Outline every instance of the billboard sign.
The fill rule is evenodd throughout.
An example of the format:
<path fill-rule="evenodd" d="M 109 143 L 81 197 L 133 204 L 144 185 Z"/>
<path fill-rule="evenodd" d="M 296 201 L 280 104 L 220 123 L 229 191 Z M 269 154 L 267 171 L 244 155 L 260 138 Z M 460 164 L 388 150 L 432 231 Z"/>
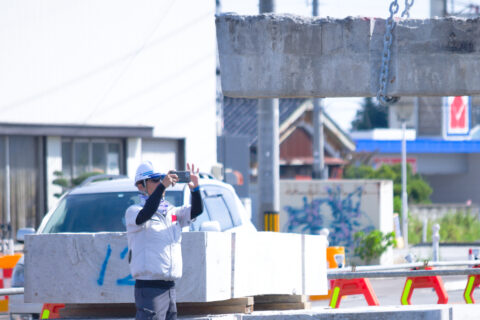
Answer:
<path fill-rule="evenodd" d="M 444 108 L 445 112 L 444 131 L 446 137 L 468 137 L 470 133 L 470 120 L 471 98 L 467 96 L 456 96 L 452 97 L 446 97 L 444 101 Z"/>

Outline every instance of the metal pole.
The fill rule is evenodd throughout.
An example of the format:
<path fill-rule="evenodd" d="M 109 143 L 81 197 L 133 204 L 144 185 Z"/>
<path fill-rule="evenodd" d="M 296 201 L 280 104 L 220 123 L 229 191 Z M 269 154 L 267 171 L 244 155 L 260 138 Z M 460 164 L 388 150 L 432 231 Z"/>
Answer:
<path fill-rule="evenodd" d="M 10 174 L 9 137 L 5 135 L 5 220 L 4 229 L 1 235 L 4 235 L 3 232 L 7 231 L 6 235 L 7 239 L 2 239 L 2 252 L 5 254 L 9 254 L 10 248 L 7 247 L 7 243 L 9 243 L 9 238 L 11 238 L 11 206 Z"/>
<path fill-rule="evenodd" d="M 315 179 L 327 179 L 328 177 L 326 173 L 324 161 L 324 140 L 323 117 L 323 111 L 322 100 L 318 98 L 313 99 L 314 112 L 313 123 L 314 127 L 313 146 L 313 168 L 312 177 Z M 313 16 L 318 16 L 318 0 L 313 0 L 313 4 L 312 13 Z"/>
<path fill-rule="evenodd" d="M 257 181 L 258 187 L 258 207 L 256 225 L 259 230 L 274 230 L 273 226 L 266 225 L 265 221 L 278 221 L 278 219 L 264 219 L 267 217 L 278 216 L 280 207 L 279 194 L 279 103 L 278 99 L 258 99 L 258 106 L 258 177 Z M 261 13 L 274 12 L 274 0 L 260 0 L 259 7 Z"/>
<path fill-rule="evenodd" d="M 407 186 L 407 177 L 406 154 L 406 120 L 403 120 L 402 123 L 402 219 L 403 225 L 402 229 L 404 238 L 404 243 L 406 248 L 408 248 L 408 209 Z"/>
<path fill-rule="evenodd" d="M 432 244 L 433 260 L 435 261 L 439 261 L 439 246 L 440 234 L 439 236 L 440 225 L 438 224 L 434 224 L 432 228 Z"/>
<path fill-rule="evenodd" d="M 427 234 L 428 222 L 428 218 L 426 217 L 425 216 L 423 220 L 422 237 L 422 242 L 425 243 L 427 242 Z"/>
<path fill-rule="evenodd" d="M 223 132 L 223 94 L 221 88 L 221 77 L 219 57 L 218 50 L 218 46 L 217 44 L 215 49 L 216 53 L 216 116 L 217 114 L 216 121 L 216 126 L 217 137 L 222 136 Z M 216 0 L 215 3 L 216 3 L 215 12 L 217 15 L 221 13 L 221 5 L 220 0 Z M 223 160 L 224 168 L 225 166 L 225 157 Z"/>
<path fill-rule="evenodd" d="M 318 0 L 313 0 L 312 7 L 312 12 L 313 16 L 318 16 Z"/>
<path fill-rule="evenodd" d="M 15 288 L 8 288 L 0 289 L 0 296 L 11 295 L 15 295 L 24 294 L 24 288 L 22 287 L 17 287 Z"/>
<path fill-rule="evenodd" d="M 260 14 L 263 13 L 267 13 L 274 12 L 275 10 L 275 1 L 273 0 L 260 0 L 259 6 L 259 10 Z"/>

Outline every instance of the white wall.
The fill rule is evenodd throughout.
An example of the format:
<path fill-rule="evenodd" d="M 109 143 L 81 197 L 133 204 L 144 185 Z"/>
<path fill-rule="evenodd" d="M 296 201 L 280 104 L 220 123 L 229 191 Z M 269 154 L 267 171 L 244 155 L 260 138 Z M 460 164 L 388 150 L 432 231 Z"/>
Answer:
<path fill-rule="evenodd" d="M 181 170 L 184 168 L 177 168 L 177 162 L 179 153 L 178 146 L 178 142 L 175 140 L 166 141 L 164 140 L 160 140 L 142 139 L 142 161 L 150 160 L 154 166 L 155 170 L 166 174 L 170 170 Z"/>
<path fill-rule="evenodd" d="M 142 148 L 142 139 L 138 138 L 128 138 L 127 141 L 127 148 L 126 155 L 127 153 L 126 172 L 127 176 L 133 179 L 135 176 L 136 170 L 142 161 L 142 156 L 141 152 Z"/>
<path fill-rule="evenodd" d="M 0 42 L 3 48 L 0 52 L 0 121 L 11 123 L 77 124 L 93 125 L 141 125 L 154 126 L 154 137 L 186 138 L 186 159 L 195 161 L 205 170 L 209 170 L 216 157 L 215 108 L 215 50 L 214 1 L 206 0 L 194 1 L 154 0 L 56 0 L 42 1 L 34 0 L 18 1 L 8 0 L 0 2 Z"/>

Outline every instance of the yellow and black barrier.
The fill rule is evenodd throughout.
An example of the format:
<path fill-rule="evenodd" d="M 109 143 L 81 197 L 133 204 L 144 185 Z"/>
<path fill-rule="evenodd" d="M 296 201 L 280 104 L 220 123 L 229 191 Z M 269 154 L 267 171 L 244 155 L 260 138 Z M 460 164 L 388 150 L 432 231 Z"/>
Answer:
<path fill-rule="evenodd" d="M 277 212 L 265 212 L 264 215 L 264 225 L 265 231 L 279 232 L 280 227 L 279 224 L 279 213 Z"/>

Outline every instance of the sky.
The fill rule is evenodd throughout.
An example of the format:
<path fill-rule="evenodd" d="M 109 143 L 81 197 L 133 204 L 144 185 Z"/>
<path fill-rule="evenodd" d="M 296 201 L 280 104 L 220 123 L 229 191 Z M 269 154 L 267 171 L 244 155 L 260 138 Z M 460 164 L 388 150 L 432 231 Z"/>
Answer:
<path fill-rule="evenodd" d="M 358 16 L 387 18 L 389 15 L 389 7 L 392 1 L 390 0 L 318 0 L 319 6 L 319 17 L 327 17 L 344 18 L 348 16 Z M 323 100 L 323 104 L 326 111 L 337 123 L 344 131 L 350 131 L 352 121 L 364 98 L 328 98 Z M 312 14 L 312 0 L 275 0 L 275 12 L 295 14 L 306 16 Z M 221 0 L 221 12 L 234 12 L 247 15 L 252 14 L 258 14 L 259 0 Z M 415 0 L 413 5 L 410 10 L 410 18 L 424 19 L 430 17 L 430 0 Z M 480 5 L 480 0 L 447 0 L 447 11 L 451 12 L 451 7 L 456 12 L 463 10 L 470 4 Z M 400 16 L 405 7 L 405 0 L 398 0 L 400 8 L 396 16 Z"/>

